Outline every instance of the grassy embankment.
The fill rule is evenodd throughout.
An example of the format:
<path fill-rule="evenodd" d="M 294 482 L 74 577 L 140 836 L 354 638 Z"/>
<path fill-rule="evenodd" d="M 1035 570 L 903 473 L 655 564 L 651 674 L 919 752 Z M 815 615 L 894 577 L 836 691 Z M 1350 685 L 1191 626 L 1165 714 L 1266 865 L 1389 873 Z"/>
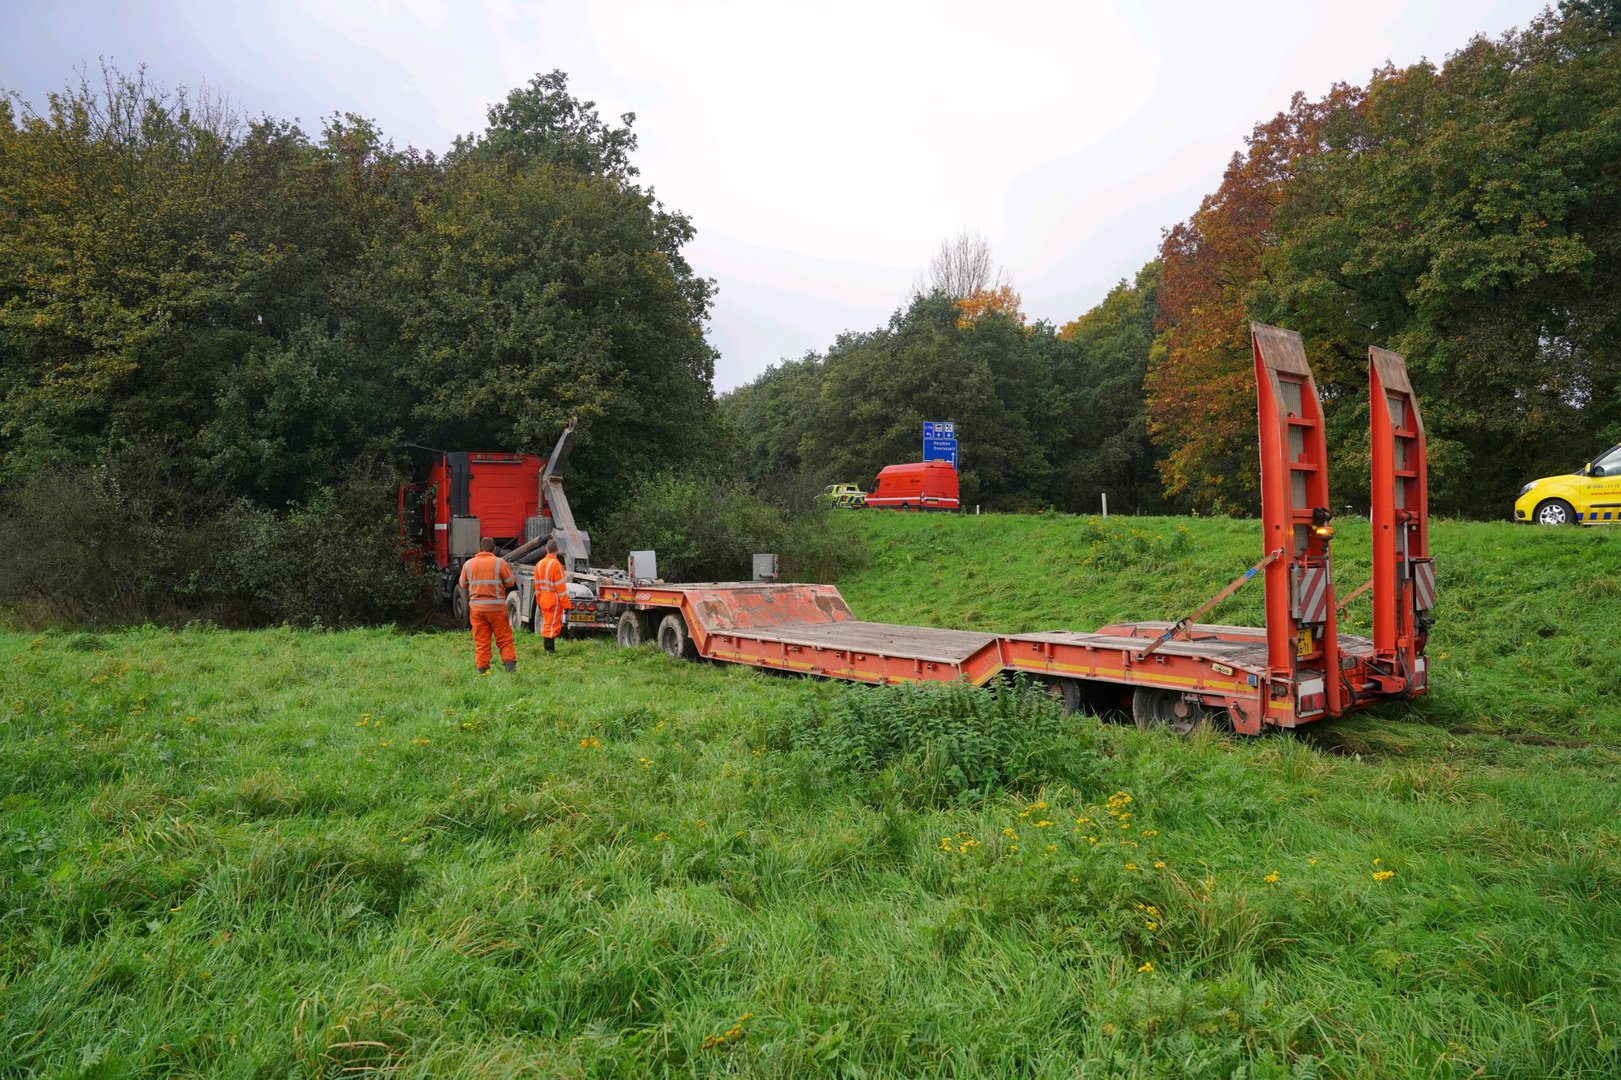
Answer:
<path fill-rule="evenodd" d="M 975 729 L 959 699 L 945 741 L 897 701 L 882 746 L 873 726 L 890 697 L 577 642 L 549 663 L 523 638 L 521 676 L 474 678 L 462 635 L 168 632 L 0 634 L 0 1075 L 335 1075 L 375 1065 L 410 1075 L 1074 1075 L 1078 1073 L 1593 1076 L 1621 1072 L 1621 860 L 1615 779 L 1621 760 L 1621 535 L 1442 523 L 1435 532 L 1442 593 L 1431 698 L 1326 725 L 1313 738 L 1177 738 L 1032 711 L 1041 742 Z M 878 516 L 839 520 L 868 539 L 873 563 L 842 584 L 860 617 L 1015 630 L 1178 615 L 1255 558 L 1252 522 Z M 1342 589 L 1366 575 L 1366 528 L 1347 522 L 1337 542 Z M 1258 618 L 1258 588 L 1216 613 L 1225 622 Z M 817 759 L 842 738 L 866 763 Z"/>

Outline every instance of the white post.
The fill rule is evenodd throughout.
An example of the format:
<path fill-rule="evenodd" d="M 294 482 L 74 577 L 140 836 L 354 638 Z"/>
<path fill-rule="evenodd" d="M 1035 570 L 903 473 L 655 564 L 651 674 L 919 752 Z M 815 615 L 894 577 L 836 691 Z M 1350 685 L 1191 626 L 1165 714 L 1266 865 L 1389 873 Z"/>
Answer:
<path fill-rule="evenodd" d="M 980 515 L 980 504 L 976 504 L 975 511 L 975 515 L 978 516 Z"/>
<path fill-rule="evenodd" d="M 1102 516 L 1106 518 L 1108 515 L 1107 492 L 1101 493 L 1102 511 Z"/>

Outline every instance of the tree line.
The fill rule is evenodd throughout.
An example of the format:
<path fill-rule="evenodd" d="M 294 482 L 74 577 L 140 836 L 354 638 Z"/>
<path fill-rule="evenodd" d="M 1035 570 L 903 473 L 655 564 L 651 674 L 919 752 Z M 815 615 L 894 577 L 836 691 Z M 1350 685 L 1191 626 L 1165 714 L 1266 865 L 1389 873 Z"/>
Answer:
<path fill-rule="evenodd" d="M 960 297 L 937 280 L 877 331 L 843 334 L 827 352 L 773 366 L 757 380 L 722 397 L 722 409 L 736 433 L 737 469 L 756 488 L 813 487 L 832 481 L 871 481 L 881 465 L 919 460 L 924 420 L 955 420 L 960 439 L 959 474 L 963 502 L 1007 510 L 1033 510 L 1048 506 L 1094 512 L 1105 489 L 1114 508 L 1152 512 L 1165 507 L 1154 469 L 1141 388 L 1153 335 L 1159 267 L 1150 264 L 1131 283 L 1121 282 L 1097 308 L 1062 328 L 1041 322 L 1028 326 L 1009 285 L 966 285 Z"/>
<path fill-rule="evenodd" d="M 0 95 L 0 504 L 0 603 L 28 597 L 90 612 L 116 569 L 122 614 L 242 612 L 254 620 L 367 621 L 410 605 L 391 539 L 393 484 L 433 448 L 547 451 L 568 416 L 581 417 L 579 449 L 592 463 L 570 479 L 577 509 L 635 530 L 622 509 L 653 475 L 701 474 L 716 492 L 735 481 L 786 504 L 831 481 L 869 480 L 881 465 L 918 458 L 924 419 L 957 421 L 964 502 L 993 508 L 1092 511 L 1105 491 L 1114 510 L 1252 513 L 1258 504 L 1247 321 L 1258 318 L 1302 331 L 1326 402 L 1338 501 L 1366 499 L 1365 347 L 1376 343 L 1406 353 L 1430 432 L 1434 507 L 1443 512 L 1496 517 L 1523 480 L 1569 469 L 1621 436 L 1621 0 L 1569 0 L 1520 31 L 1473 41 L 1439 65 L 1388 66 L 1259 124 L 1195 214 L 1166 231 L 1156 258 L 1066 325 L 1027 320 L 1011 280 L 969 236 L 947 244 L 885 326 L 842 334 L 824 351 L 780 363 L 717 402 L 705 326 L 715 287 L 684 259 L 694 226 L 639 180 L 632 114 L 606 121 L 554 71 L 517 88 L 442 154 L 398 147 L 369 119 L 334 114 L 314 132 L 109 68 L 33 105 Z M 309 551 L 324 536 L 329 578 L 308 573 Z"/>
<path fill-rule="evenodd" d="M 334 115 L 315 137 L 282 119 L 244 119 L 222 106 L 109 68 L 102 82 L 53 93 L 38 113 L 13 98 L 0 101 L 0 485 L 49 468 L 97 463 L 119 446 L 139 445 L 172 458 L 186 483 L 277 507 L 308 500 L 363 457 L 399 461 L 408 444 L 451 449 L 482 447 L 545 452 L 569 416 L 580 415 L 582 448 L 599 421 L 634 430 L 636 438 L 600 439 L 577 496 L 587 505 L 648 465 L 694 461 L 711 433 L 713 352 L 703 336 L 713 285 L 693 272 L 681 253 L 693 226 L 637 182 L 630 114 L 615 126 L 569 94 L 563 73 L 539 76 L 490 110 L 485 131 L 459 139 L 444 156 L 397 148 L 368 119 Z"/>
<path fill-rule="evenodd" d="M 881 329 L 842 335 L 828 350 L 778 365 L 721 401 L 740 438 L 739 468 L 757 485 L 869 479 L 882 464 L 917 459 L 923 419 L 957 419 L 965 498 L 995 507 L 1093 511 L 1106 490 L 1114 507 L 1253 514 L 1260 506 L 1248 321 L 1276 323 L 1302 331 L 1326 406 L 1336 501 L 1365 505 L 1368 495 L 1366 348 L 1374 343 L 1406 354 L 1430 439 L 1432 505 L 1441 513 L 1500 518 L 1521 482 L 1570 470 L 1621 436 L 1621 2 L 1578 0 L 1496 40 L 1476 38 L 1442 64 L 1386 65 L 1363 86 L 1337 85 L 1318 101 L 1297 94 L 1286 112 L 1258 125 L 1194 215 L 1166 231 L 1157 258 L 1093 309 L 1063 328 L 1025 324 L 1006 294 L 997 302 L 984 282 L 934 273 L 930 296 L 916 296 Z"/>
<path fill-rule="evenodd" d="M 357 571 L 400 559 L 387 542 L 392 486 L 428 448 L 548 451 L 569 416 L 581 417 L 579 446 L 593 466 L 570 479 L 575 505 L 588 515 L 654 468 L 702 466 L 719 429 L 712 389 L 714 353 L 703 335 L 713 289 L 683 258 L 693 225 L 638 182 L 632 114 L 608 123 L 555 72 L 537 77 L 490 110 L 485 130 L 459 138 L 443 156 L 395 146 L 369 119 L 335 114 L 313 136 L 284 119 L 243 117 L 217 100 L 155 85 L 143 73 L 104 68 L 97 85 L 84 78 L 33 108 L 14 94 L 0 99 L 0 494 L 7 506 L 0 528 L 9 550 L 76 554 L 124 568 L 129 615 L 177 606 L 311 620 L 308 599 L 250 569 L 268 559 L 283 579 L 310 575 L 297 552 L 325 514 L 336 541 L 354 540 Z M 350 622 L 398 610 L 407 591 L 388 581 L 362 591 L 384 599 L 331 608 L 329 618 Z M 0 576 L 0 598 L 38 594 L 51 569 L 18 558 Z M 94 580 L 47 591 L 76 610 L 94 607 Z"/>

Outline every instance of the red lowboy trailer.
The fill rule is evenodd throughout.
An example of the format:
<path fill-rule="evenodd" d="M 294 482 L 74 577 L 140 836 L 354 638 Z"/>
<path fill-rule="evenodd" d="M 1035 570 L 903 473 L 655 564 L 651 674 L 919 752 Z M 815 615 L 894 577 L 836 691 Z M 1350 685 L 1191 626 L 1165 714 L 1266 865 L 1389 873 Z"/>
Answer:
<path fill-rule="evenodd" d="M 869 683 L 963 680 L 978 685 L 1019 673 L 1046 683 L 1072 708 L 1129 705 L 1138 725 L 1184 730 L 1221 718 L 1242 734 L 1296 727 L 1396 698 L 1411 698 L 1427 691 L 1426 640 L 1435 594 L 1434 565 L 1428 551 L 1425 434 L 1401 356 L 1370 349 L 1373 455 L 1373 581 L 1374 639 L 1338 633 L 1331 553 L 1332 536 L 1322 409 L 1299 334 L 1254 323 L 1252 345 L 1259 400 L 1263 552 L 1255 566 L 1183 621 L 1116 624 L 1088 631 L 997 634 L 857 621 L 834 586 L 805 584 L 602 582 L 598 594 L 620 611 L 619 640 L 626 645 L 654 639 L 667 653 Z M 1257 574 L 1265 580 L 1265 628 L 1196 623 L 1195 619 Z"/>

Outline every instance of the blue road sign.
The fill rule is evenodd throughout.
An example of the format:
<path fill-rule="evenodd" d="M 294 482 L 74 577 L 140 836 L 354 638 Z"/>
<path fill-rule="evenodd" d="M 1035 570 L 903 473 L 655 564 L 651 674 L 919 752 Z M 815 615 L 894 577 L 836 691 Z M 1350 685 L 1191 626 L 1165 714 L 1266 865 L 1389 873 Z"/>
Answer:
<path fill-rule="evenodd" d="M 947 461 L 955 468 L 957 464 L 957 443 L 954 421 L 923 421 L 923 461 Z"/>

